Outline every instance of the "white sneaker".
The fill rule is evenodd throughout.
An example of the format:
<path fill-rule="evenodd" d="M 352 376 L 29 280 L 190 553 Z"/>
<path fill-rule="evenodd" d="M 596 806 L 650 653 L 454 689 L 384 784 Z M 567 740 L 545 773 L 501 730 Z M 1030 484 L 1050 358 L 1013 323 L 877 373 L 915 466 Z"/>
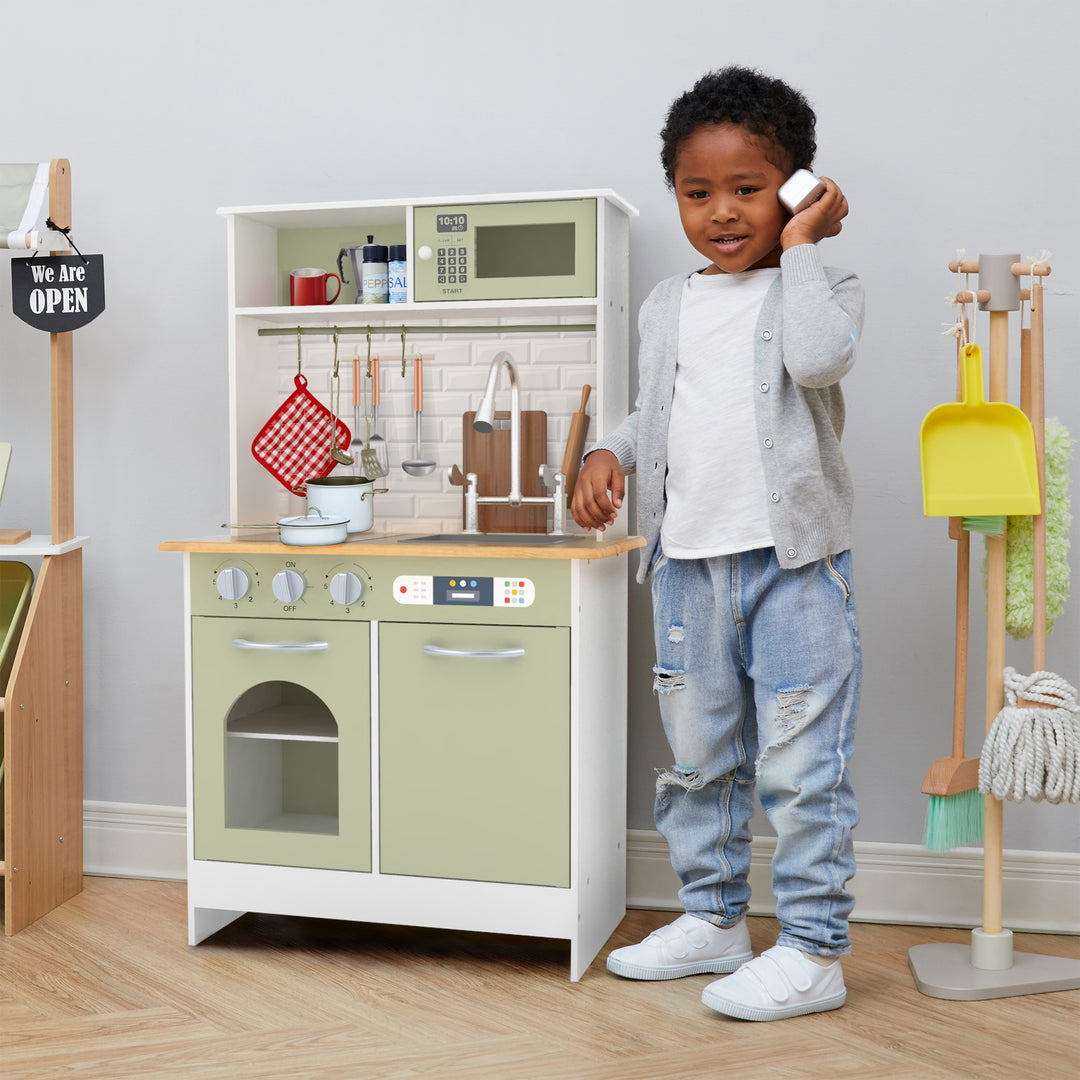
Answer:
<path fill-rule="evenodd" d="M 840 1008 L 847 998 L 840 961 L 822 966 L 798 950 L 784 946 L 774 946 L 743 966 L 734 974 L 710 983 L 701 994 L 704 1005 L 728 1016 L 751 1021 L 763 1021 L 781 1019 Z"/>
<path fill-rule="evenodd" d="M 624 977 L 645 980 L 663 980 L 704 973 L 724 973 L 734 971 L 753 957 L 745 919 L 729 928 L 722 928 L 690 914 L 683 914 L 674 922 L 651 933 L 641 943 L 612 950 L 607 959 L 607 970 Z"/>

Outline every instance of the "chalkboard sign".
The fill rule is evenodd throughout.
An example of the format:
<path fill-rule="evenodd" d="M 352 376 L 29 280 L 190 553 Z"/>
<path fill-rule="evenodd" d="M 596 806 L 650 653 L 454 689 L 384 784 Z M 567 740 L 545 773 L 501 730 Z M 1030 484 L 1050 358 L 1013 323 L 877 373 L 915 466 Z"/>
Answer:
<path fill-rule="evenodd" d="M 36 329 L 59 333 L 75 330 L 89 323 L 105 310 L 103 255 L 79 256 L 75 255 L 12 259 L 12 308 L 15 315 Z"/>

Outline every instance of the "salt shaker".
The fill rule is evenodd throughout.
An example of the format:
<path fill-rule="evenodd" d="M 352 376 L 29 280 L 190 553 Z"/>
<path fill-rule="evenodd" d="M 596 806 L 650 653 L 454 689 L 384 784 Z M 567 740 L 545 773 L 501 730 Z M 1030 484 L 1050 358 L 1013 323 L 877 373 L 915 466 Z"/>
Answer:
<path fill-rule="evenodd" d="M 398 244 L 389 246 L 389 262 L 388 266 L 389 284 L 389 302 L 393 304 L 406 302 L 407 296 L 407 244 Z"/>

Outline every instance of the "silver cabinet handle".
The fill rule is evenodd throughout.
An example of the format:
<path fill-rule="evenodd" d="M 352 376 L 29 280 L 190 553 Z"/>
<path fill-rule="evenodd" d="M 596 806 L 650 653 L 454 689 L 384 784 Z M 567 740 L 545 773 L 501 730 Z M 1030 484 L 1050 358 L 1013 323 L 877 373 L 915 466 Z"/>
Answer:
<path fill-rule="evenodd" d="M 329 643 L 324 641 L 281 643 L 262 643 L 254 642 L 244 639 L 234 639 L 232 643 L 234 647 L 252 650 L 295 651 L 310 651 L 325 650 L 329 648 Z"/>
<path fill-rule="evenodd" d="M 516 658 L 525 656 L 525 649 L 519 647 L 494 650 L 462 650 L 448 649 L 432 645 L 423 645 L 423 651 L 426 655 L 463 658 L 498 659 Z"/>

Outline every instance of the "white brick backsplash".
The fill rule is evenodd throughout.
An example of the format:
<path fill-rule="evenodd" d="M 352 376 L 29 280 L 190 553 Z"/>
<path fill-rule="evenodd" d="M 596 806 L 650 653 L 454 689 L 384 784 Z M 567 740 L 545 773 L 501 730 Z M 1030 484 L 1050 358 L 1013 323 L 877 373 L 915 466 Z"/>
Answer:
<path fill-rule="evenodd" d="M 522 409 L 543 409 L 547 414 L 547 463 L 560 467 L 572 414 L 579 408 L 583 383 L 596 384 L 595 339 L 591 332 L 572 331 L 541 335 L 417 335 L 406 338 L 406 377 L 401 377 L 401 346 L 381 336 L 371 354 L 380 358 L 380 402 L 377 428 L 389 444 L 390 474 L 376 483 L 391 489 L 375 502 L 375 528 L 395 533 L 457 531 L 461 526 L 461 489 L 451 486 L 445 472 L 452 463 L 462 467 L 462 413 L 478 408 L 492 358 L 503 349 L 511 354 L 517 369 Z M 308 388 L 327 408 L 332 408 L 334 342 L 329 335 L 303 338 L 302 368 Z M 425 355 L 422 436 L 424 457 L 437 461 L 437 469 L 426 477 L 410 477 L 401 468 L 402 460 L 413 458 L 415 433 L 412 358 L 419 353 Z M 340 340 L 338 350 L 342 417 L 353 428 L 352 361 L 357 354 L 366 365 L 367 347 L 364 337 L 349 336 Z M 277 345 L 279 405 L 293 391 L 297 364 L 296 341 L 283 336 Z M 505 374 L 500 380 L 496 408 L 509 410 L 510 396 Z M 468 320 L 474 325 L 514 324 L 515 319 Z M 528 320 L 540 324 L 559 322 L 553 315 Z M 363 415 L 356 436 L 366 435 Z M 588 409 L 591 416 L 596 405 L 591 398 Z M 369 383 L 364 390 L 370 409 Z M 423 323 L 433 325 L 436 321 L 425 317 Z M 358 471 L 341 466 L 339 472 Z"/>

